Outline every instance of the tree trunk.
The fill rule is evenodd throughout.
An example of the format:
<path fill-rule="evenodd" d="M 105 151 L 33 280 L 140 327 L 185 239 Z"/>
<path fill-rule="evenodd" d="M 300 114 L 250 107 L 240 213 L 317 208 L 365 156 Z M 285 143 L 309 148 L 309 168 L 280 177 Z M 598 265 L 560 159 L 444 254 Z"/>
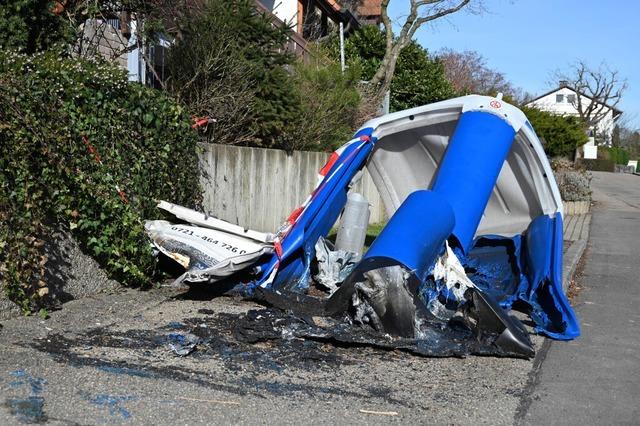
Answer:
<path fill-rule="evenodd" d="M 370 82 L 372 86 L 376 87 L 376 92 L 380 95 L 384 95 L 385 92 L 389 90 L 395 70 L 400 52 L 404 46 L 400 43 L 396 43 L 394 47 L 389 51 L 386 52 L 382 62 Z"/>

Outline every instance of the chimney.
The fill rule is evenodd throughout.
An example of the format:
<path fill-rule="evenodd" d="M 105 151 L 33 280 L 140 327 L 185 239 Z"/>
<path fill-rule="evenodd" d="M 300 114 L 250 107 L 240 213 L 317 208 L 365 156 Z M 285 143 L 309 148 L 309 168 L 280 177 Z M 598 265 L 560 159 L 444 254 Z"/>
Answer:
<path fill-rule="evenodd" d="M 559 83 L 559 87 L 561 88 L 568 87 L 568 81 L 566 80 L 560 80 Z"/>

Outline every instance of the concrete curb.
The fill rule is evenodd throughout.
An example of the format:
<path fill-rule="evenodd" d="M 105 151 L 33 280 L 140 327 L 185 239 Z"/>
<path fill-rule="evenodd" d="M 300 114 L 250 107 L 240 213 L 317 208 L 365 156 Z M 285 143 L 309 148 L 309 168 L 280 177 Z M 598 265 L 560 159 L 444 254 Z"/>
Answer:
<path fill-rule="evenodd" d="M 589 225 L 583 234 L 583 238 L 573 242 L 564 254 L 562 280 L 563 291 L 566 295 L 570 283 L 574 276 L 579 262 L 582 257 L 587 246 L 590 230 L 590 213 L 589 215 Z"/>

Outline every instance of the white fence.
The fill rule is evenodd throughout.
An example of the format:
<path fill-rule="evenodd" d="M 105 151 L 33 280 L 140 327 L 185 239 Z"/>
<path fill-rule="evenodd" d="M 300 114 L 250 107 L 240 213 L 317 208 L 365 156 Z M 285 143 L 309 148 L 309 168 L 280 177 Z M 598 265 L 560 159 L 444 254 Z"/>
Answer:
<path fill-rule="evenodd" d="M 269 149 L 241 147 L 211 144 L 201 144 L 202 152 L 200 157 L 203 174 L 202 183 L 204 194 L 203 206 L 205 211 L 218 218 L 249 228 L 266 232 L 273 232 L 284 222 L 291 212 L 305 200 L 317 182 L 317 173 L 329 157 L 329 153 L 297 151 L 289 155 L 284 151 Z M 364 195 L 371 205 L 370 224 L 384 221 L 386 216 L 380 196 L 367 170 L 354 190 Z"/>

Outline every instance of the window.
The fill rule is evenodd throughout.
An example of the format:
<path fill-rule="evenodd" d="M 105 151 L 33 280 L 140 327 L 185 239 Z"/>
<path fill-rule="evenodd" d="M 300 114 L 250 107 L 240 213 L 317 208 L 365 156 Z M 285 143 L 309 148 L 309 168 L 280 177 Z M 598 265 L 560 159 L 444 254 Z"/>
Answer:
<path fill-rule="evenodd" d="M 562 94 L 557 94 L 556 97 L 556 103 L 562 103 L 564 99 L 564 95 Z"/>
<path fill-rule="evenodd" d="M 576 101 L 576 95 L 574 94 L 571 94 L 567 95 L 567 102 L 571 104 L 574 104 Z"/>

